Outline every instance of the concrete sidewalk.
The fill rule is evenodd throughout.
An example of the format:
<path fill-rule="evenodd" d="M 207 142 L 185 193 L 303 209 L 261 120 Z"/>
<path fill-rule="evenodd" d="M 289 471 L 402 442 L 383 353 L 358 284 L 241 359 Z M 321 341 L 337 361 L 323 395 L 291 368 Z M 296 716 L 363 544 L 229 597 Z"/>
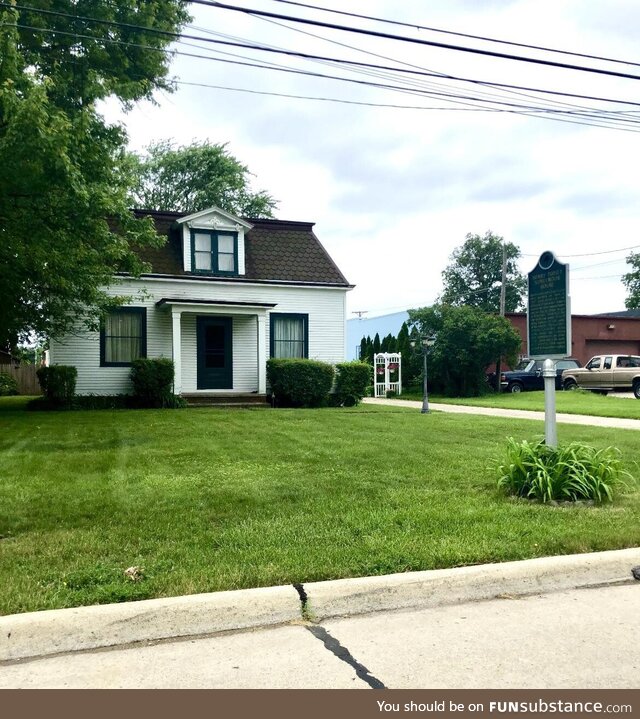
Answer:
<path fill-rule="evenodd" d="M 484 416 L 501 417 L 544 421 L 544 412 L 524 410 L 517 410 L 436 403 L 429 402 L 430 409 L 447 413 L 470 414 Z M 640 420 L 557 413 L 556 418 L 558 423 L 640 430 Z M 406 407 L 420 410 L 422 405 L 420 401 L 396 399 L 376 398 L 364 398 L 363 403 L 375 405 L 384 405 Z"/>
<path fill-rule="evenodd" d="M 640 564 L 640 548 L 617 551 L 545 558 L 499 564 L 297 585 L 52 611 L 0 617 L 0 688 L 293 688 L 622 687 L 640 687 L 640 645 L 636 640 L 640 627 L 640 585 L 632 573 Z"/>

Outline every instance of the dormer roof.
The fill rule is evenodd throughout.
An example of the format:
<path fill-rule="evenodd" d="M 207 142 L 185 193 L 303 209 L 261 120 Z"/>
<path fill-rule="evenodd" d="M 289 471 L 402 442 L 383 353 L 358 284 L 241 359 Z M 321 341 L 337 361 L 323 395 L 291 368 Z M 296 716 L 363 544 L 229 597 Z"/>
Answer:
<path fill-rule="evenodd" d="M 201 212 L 189 214 L 148 210 L 134 210 L 135 215 L 139 217 L 150 216 L 154 221 L 158 234 L 168 237 L 167 243 L 162 248 L 144 248 L 139 251 L 142 258 L 152 266 L 148 275 L 199 279 L 203 281 L 262 282 L 343 287 L 348 288 L 352 287 L 319 241 L 313 231 L 314 223 L 266 219 L 238 218 L 215 207 Z M 244 235 L 245 267 L 242 276 L 227 277 L 201 276 L 184 270 L 183 228 L 192 224 L 203 228 L 209 218 L 212 222 L 217 215 L 226 225 L 237 222 L 240 232 Z"/>

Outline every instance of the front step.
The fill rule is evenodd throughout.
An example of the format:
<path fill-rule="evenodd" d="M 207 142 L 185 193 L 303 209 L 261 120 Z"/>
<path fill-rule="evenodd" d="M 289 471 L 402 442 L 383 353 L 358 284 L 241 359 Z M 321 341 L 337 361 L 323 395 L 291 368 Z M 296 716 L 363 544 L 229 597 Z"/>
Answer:
<path fill-rule="evenodd" d="M 268 406 L 267 402 L 267 398 L 265 394 L 251 393 L 183 393 L 182 396 L 186 401 L 189 407 L 245 407 Z"/>

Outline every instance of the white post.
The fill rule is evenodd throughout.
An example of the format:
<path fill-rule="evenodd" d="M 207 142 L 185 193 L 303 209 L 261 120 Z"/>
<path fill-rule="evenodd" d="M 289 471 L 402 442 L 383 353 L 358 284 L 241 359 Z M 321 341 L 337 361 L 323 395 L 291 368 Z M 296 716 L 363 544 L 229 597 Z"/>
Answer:
<path fill-rule="evenodd" d="M 172 354 L 174 366 L 174 394 L 178 395 L 182 392 L 181 381 L 181 313 L 174 311 L 172 314 Z"/>
<path fill-rule="evenodd" d="M 556 372 L 554 364 L 551 359 L 546 359 L 543 364 L 543 371 L 545 398 L 545 442 L 548 447 L 557 448 L 556 414 L 556 400 L 555 396 L 556 388 Z"/>
<path fill-rule="evenodd" d="M 402 393 L 402 359 L 401 352 L 399 352 L 398 355 L 398 395 L 400 396 Z"/>
<path fill-rule="evenodd" d="M 389 357 L 388 353 L 384 353 L 385 381 L 385 398 L 390 389 L 390 382 L 389 361 Z"/>
<path fill-rule="evenodd" d="M 257 315 L 257 358 L 258 394 L 266 394 L 266 317 L 263 315 Z"/>

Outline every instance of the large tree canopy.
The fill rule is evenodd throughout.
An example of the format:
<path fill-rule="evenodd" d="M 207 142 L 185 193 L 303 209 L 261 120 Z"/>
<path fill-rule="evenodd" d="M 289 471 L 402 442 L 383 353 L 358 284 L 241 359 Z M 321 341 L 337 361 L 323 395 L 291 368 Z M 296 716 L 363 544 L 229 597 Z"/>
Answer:
<path fill-rule="evenodd" d="M 628 293 L 625 304 L 628 309 L 636 309 L 640 308 L 640 253 L 631 253 L 627 258 L 627 262 L 631 267 L 630 271 L 622 276 L 622 281 L 626 288 Z"/>
<path fill-rule="evenodd" d="M 489 312 L 499 313 L 502 277 L 503 245 L 506 250 L 506 267 L 505 312 L 514 312 L 523 308 L 527 283 L 525 277 L 519 272 L 516 261 L 520 256 L 520 250 L 516 245 L 504 242 L 503 238 L 487 231 L 483 237 L 476 234 L 467 234 L 464 244 L 454 250 L 450 258 L 451 262 L 442 273 L 444 290 L 440 298 L 441 303 L 457 306 L 465 305 Z"/>
<path fill-rule="evenodd" d="M 55 105 L 66 109 L 89 105 L 99 99 L 114 95 L 124 102 L 129 103 L 145 98 L 150 99 L 155 89 L 172 90 L 168 74 L 171 56 L 167 48 L 181 27 L 190 17 L 182 0 L 72 0 L 44 1 L 18 2 L 18 46 L 26 67 L 34 68 L 36 77 L 51 79 L 46 89 Z"/>
<path fill-rule="evenodd" d="M 187 146 L 175 146 L 170 140 L 152 144 L 148 147 L 146 155 L 137 158 L 137 182 L 134 192 L 135 206 L 144 209 L 166 210 L 192 213 L 215 205 L 233 214 L 249 217 L 273 217 L 273 211 L 277 203 L 266 191 L 253 192 L 250 188 L 250 170 L 227 151 L 225 144 L 212 144 L 208 142 L 195 142 Z"/>
<path fill-rule="evenodd" d="M 186 17 L 182 2 L 175 0 L 151 0 L 142 4 L 128 0 L 57 0 L 50 13 L 11 9 L 0 14 L 3 31 L 0 37 L 0 266 L 0 346 L 11 345 L 32 335 L 54 335 L 63 333 L 80 320 L 93 327 L 104 309 L 115 301 L 99 288 L 109 284 L 115 271 L 137 273 L 143 269 L 134 249 L 138 246 L 159 241 L 149 220 L 135 220 L 130 213 L 130 162 L 125 151 L 126 135 L 120 127 L 108 126 L 94 108 L 95 100 L 114 94 L 126 103 L 150 95 L 156 87 L 167 87 L 167 56 L 157 50 L 169 44 L 171 37 L 133 30 L 124 24 L 148 25 L 176 32 Z M 85 18 L 104 18 L 104 25 Z M 117 44 L 133 42 L 142 47 Z"/>
<path fill-rule="evenodd" d="M 409 310 L 409 323 L 422 337 L 434 337 L 434 343 L 429 352 L 429 384 L 449 396 L 471 396 L 481 394 L 487 390 L 486 369 L 499 357 L 506 357 L 512 364 L 521 344 L 520 336 L 507 319 L 469 306 L 435 305 L 431 307 Z"/>

